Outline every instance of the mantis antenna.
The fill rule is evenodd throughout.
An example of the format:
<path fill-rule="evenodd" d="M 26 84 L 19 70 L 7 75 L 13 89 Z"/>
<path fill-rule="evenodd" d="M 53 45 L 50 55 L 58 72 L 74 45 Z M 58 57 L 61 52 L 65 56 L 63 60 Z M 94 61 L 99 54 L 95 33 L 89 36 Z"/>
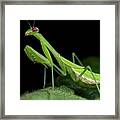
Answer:
<path fill-rule="evenodd" d="M 30 24 L 31 23 L 27 21 L 28 24 L 30 28 L 32 28 Z"/>
<path fill-rule="evenodd" d="M 33 22 L 33 28 L 35 25 L 35 19 Z"/>
<path fill-rule="evenodd" d="M 36 27 L 35 26 L 35 19 L 33 22 L 33 26 L 31 27 L 30 22 L 27 21 L 27 22 L 31 29 L 32 28 Z"/>

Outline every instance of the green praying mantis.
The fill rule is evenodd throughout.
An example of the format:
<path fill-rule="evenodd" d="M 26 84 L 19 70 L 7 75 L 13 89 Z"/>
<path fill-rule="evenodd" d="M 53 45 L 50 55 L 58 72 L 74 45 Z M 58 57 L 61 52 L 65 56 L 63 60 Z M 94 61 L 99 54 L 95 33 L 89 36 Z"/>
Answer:
<path fill-rule="evenodd" d="M 40 32 L 39 34 L 39 30 L 38 28 L 33 26 L 34 27 L 29 26 L 31 27 L 25 32 L 25 36 L 29 36 L 31 35 L 35 37 L 40 42 L 43 52 L 45 56 L 42 55 L 32 48 L 31 46 L 27 45 L 25 46 L 24 50 L 28 58 L 32 61 L 36 63 L 39 63 L 43 65 L 44 67 L 44 83 L 43 87 L 45 87 L 46 81 L 46 70 L 48 67 L 51 68 L 52 80 L 52 87 L 54 90 L 54 70 L 59 74 L 63 76 L 67 76 L 69 74 L 73 81 L 77 82 L 79 85 L 83 84 L 96 87 L 96 88 L 100 94 L 100 87 L 99 89 L 100 83 L 100 74 L 99 74 L 92 72 L 92 70 L 90 66 L 88 66 L 84 67 L 81 62 L 78 58 L 76 54 L 74 53 L 72 53 L 72 57 L 73 61 L 72 62 L 68 60 L 59 54 L 50 44 L 43 36 Z M 55 64 L 54 63 L 51 55 L 52 53 L 59 65 L 59 67 Z M 80 65 L 79 65 L 75 63 L 75 59 L 77 60 Z"/>

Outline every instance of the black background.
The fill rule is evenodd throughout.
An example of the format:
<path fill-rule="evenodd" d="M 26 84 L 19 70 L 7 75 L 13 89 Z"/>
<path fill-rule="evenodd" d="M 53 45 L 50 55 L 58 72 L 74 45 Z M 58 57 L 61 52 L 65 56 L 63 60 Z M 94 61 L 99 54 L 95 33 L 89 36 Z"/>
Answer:
<path fill-rule="evenodd" d="M 100 21 L 98 20 L 36 20 L 35 22 L 35 26 L 38 27 L 40 32 L 46 39 L 56 50 L 58 52 L 64 57 L 68 59 L 68 60 L 72 60 L 72 52 L 75 52 L 81 61 L 86 58 L 90 56 L 95 56 L 100 57 Z M 41 46 L 39 40 L 38 40 L 32 36 L 25 36 L 25 33 L 30 27 L 28 23 L 29 22 L 32 26 L 34 22 L 33 20 L 27 21 L 25 20 L 21 20 L 20 23 L 20 93 L 22 94 L 27 91 L 31 91 L 42 88 L 43 84 L 43 71 L 44 67 L 40 64 L 34 64 L 29 60 L 24 52 L 24 49 L 25 45 L 29 45 L 39 52 L 44 55 L 41 49 Z M 51 82 L 51 73 L 50 68 L 47 72 L 47 82 Z M 55 73 L 54 71 L 55 76 L 59 76 Z"/>

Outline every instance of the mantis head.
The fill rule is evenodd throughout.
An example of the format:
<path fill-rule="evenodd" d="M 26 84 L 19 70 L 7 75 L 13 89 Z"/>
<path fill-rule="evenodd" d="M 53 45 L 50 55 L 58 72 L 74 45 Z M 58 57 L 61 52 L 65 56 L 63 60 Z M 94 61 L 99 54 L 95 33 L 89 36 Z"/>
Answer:
<path fill-rule="evenodd" d="M 25 32 L 25 36 L 33 35 L 37 32 L 39 32 L 39 28 L 32 26 L 34 27 L 30 27 L 30 29 L 29 29 Z"/>

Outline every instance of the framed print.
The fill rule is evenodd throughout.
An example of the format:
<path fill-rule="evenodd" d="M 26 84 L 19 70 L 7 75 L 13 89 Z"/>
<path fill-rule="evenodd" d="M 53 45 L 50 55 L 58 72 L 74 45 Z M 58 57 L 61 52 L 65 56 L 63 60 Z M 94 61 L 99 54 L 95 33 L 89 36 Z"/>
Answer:
<path fill-rule="evenodd" d="M 1 58 L 1 96 L 1 118 L 16 119 L 56 119 L 60 118 L 85 119 L 119 119 L 119 69 L 118 65 L 119 61 L 119 9 L 119 2 L 110 0 L 112 1 L 45 1 L 36 1 L 2 2 L 1 27 L 1 49 L 2 53 Z"/>

